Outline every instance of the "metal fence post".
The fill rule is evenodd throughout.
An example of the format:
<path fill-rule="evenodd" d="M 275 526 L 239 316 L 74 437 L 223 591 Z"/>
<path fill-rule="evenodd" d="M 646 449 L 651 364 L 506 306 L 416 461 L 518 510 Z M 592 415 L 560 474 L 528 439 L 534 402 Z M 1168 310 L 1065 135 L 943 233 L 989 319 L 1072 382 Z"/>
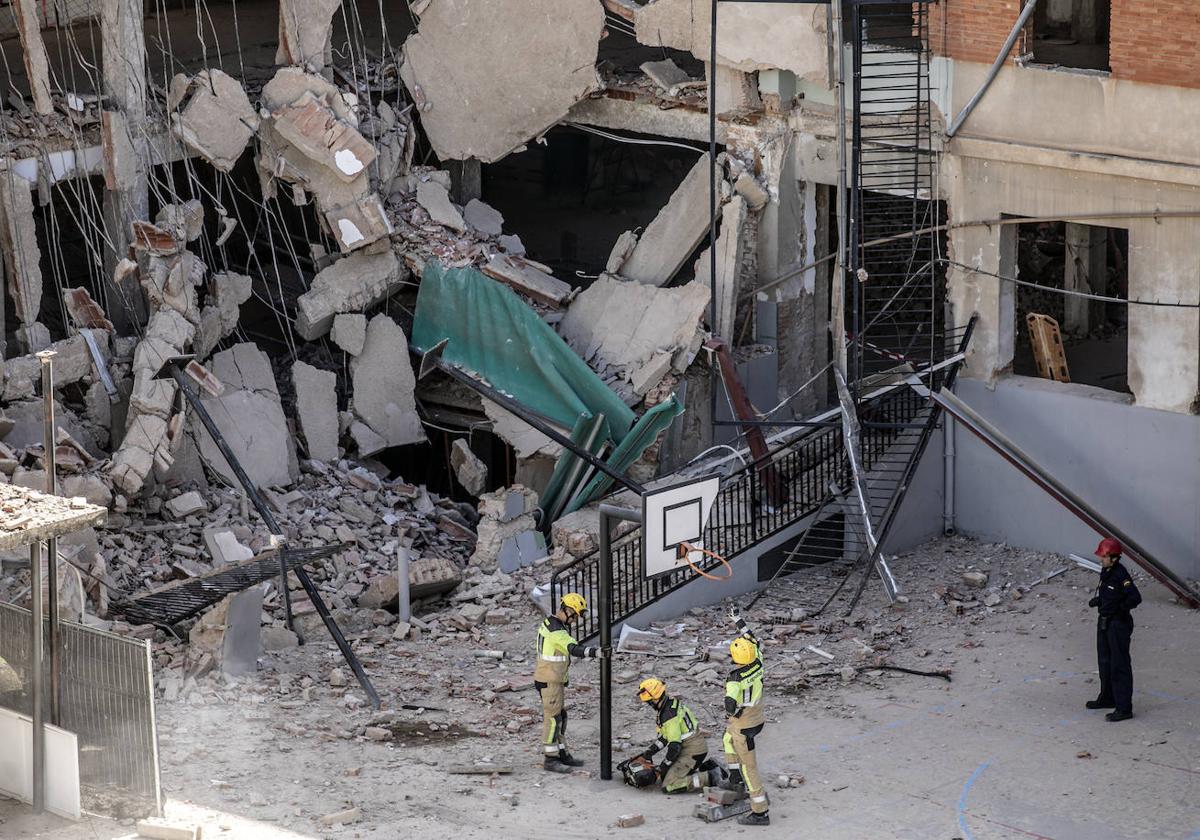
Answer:
<path fill-rule="evenodd" d="M 51 724 L 61 725 L 61 630 L 59 622 L 59 610 L 57 538 L 52 536 L 47 542 L 47 607 L 50 630 L 49 645 Z M 53 361 L 57 351 L 45 350 L 36 354 L 41 363 L 41 378 L 44 406 L 44 465 L 46 473 L 46 495 L 57 495 L 56 456 L 56 427 L 54 411 L 54 394 Z"/>

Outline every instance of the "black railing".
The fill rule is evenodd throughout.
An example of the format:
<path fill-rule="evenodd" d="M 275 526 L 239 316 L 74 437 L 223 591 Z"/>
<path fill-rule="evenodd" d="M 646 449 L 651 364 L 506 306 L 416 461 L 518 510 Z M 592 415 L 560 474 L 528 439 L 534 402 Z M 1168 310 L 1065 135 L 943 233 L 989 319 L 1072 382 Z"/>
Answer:
<path fill-rule="evenodd" d="M 845 458 L 841 428 L 822 426 L 785 444 L 757 462 L 751 463 L 724 479 L 705 530 L 704 546 L 729 560 L 819 510 L 831 484 L 847 485 L 850 470 Z M 696 578 L 696 573 L 688 568 L 650 579 L 643 576 L 639 527 L 615 540 L 612 547 L 613 589 L 612 622 L 620 622 Z M 864 467 L 868 469 L 886 455 L 892 442 L 928 409 L 926 402 L 910 389 L 902 386 L 867 401 L 862 414 L 869 424 L 862 433 Z M 598 603 L 600 557 L 595 552 L 555 571 L 551 580 L 551 600 L 555 604 L 564 592 L 579 592 L 592 604 Z M 782 501 L 774 506 L 768 505 L 766 476 L 773 474 L 782 486 Z M 595 609 L 587 614 L 579 631 L 580 639 L 592 638 L 599 630 Z M 708 557 L 699 567 L 707 571 L 720 564 Z"/>

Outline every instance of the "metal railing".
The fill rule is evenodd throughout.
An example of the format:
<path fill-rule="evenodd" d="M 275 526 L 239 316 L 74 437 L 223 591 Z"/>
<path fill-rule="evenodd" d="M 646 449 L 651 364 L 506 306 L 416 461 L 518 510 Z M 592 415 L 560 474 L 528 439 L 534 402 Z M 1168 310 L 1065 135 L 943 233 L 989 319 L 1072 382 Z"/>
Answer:
<path fill-rule="evenodd" d="M 704 546 L 729 560 L 819 510 L 831 483 L 845 484 L 849 476 L 840 427 L 819 427 L 791 441 L 724 479 L 705 529 Z M 639 527 L 615 540 L 612 549 L 613 583 L 612 622 L 620 622 L 695 579 L 695 573 L 687 567 L 652 579 L 643 576 Z M 886 456 L 891 444 L 927 407 L 923 399 L 905 386 L 871 399 L 864 406 L 864 417 L 869 424 L 862 435 L 864 465 L 869 468 Z M 551 601 L 555 604 L 564 592 L 579 592 L 591 603 L 598 603 L 600 553 L 594 552 L 557 570 L 551 577 Z M 594 610 L 585 615 L 579 628 L 580 639 L 589 639 L 598 632 L 598 616 Z M 780 504 L 769 506 L 766 479 L 772 475 L 783 485 Z M 709 557 L 698 566 L 706 571 L 720 564 Z"/>
<path fill-rule="evenodd" d="M 78 740 L 81 793 L 85 810 L 118 816 L 161 814 L 161 788 L 154 706 L 151 646 L 148 641 L 132 639 L 70 622 L 60 622 L 60 720 L 51 721 L 51 697 L 46 697 L 45 719 L 75 734 Z M 20 688 L 0 694 L 0 705 L 29 716 L 32 712 L 30 685 L 31 612 L 10 604 L 0 604 L 0 656 L 22 681 Z M 48 651 L 49 621 L 42 623 Z M 49 657 L 40 666 L 48 673 Z"/>

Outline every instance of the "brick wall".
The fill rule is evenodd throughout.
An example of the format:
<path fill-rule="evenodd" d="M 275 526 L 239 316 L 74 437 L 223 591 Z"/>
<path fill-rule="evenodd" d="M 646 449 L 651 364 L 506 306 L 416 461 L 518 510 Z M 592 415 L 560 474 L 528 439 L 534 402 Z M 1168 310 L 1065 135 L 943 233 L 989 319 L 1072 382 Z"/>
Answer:
<path fill-rule="evenodd" d="M 941 0 L 930 5 L 929 29 L 931 45 L 935 53 L 957 59 L 991 64 L 994 60 L 1016 20 L 1022 5 L 1021 0 Z M 1024 51 L 1022 40 L 1018 42 L 1012 54 L 1015 58 Z"/>
<path fill-rule="evenodd" d="M 1113 77 L 1147 83 L 1200 88 L 1200 0 L 1111 0 L 1110 61 Z M 931 45 L 936 53 L 957 59 L 991 64 L 1020 13 L 1021 0 L 940 0 L 930 6 L 930 29 Z M 1028 27 L 1012 53 L 1013 59 L 1027 51 L 1024 39 L 1030 35 Z"/>
<path fill-rule="evenodd" d="M 1110 35 L 1110 62 L 1114 77 L 1155 84 L 1200 88 L 1200 0 L 1112 0 L 1112 23 Z"/>

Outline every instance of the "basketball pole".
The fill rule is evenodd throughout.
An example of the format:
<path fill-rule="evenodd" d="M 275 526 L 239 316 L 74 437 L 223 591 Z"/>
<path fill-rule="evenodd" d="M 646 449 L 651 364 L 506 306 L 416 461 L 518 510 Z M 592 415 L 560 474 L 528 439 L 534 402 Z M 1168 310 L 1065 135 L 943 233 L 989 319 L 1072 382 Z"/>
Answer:
<path fill-rule="evenodd" d="M 609 655 L 600 661 L 600 778 L 605 781 L 612 780 L 612 593 L 613 580 L 611 558 L 611 530 L 612 520 L 622 520 L 640 524 L 644 521 L 641 512 L 602 503 L 599 508 L 600 533 L 599 538 L 599 643 L 601 648 L 609 650 Z"/>

